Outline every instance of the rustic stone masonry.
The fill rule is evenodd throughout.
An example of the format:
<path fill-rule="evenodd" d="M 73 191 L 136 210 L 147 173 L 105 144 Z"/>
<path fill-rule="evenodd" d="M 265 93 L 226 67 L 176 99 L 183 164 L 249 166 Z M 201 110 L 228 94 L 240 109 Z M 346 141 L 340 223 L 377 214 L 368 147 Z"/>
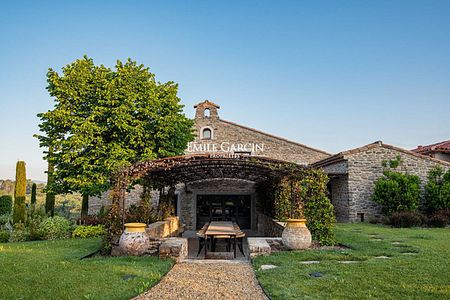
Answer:
<path fill-rule="evenodd" d="M 363 147 L 343 152 L 326 159 L 313 164 L 316 167 L 320 167 L 331 176 L 331 196 L 337 217 L 339 221 L 359 221 L 362 213 L 366 221 L 372 218 L 380 219 L 382 217 L 380 206 L 371 200 L 375 181 L 382 176 L 383 169 L 382 162 L 394 159 L 399 155 L 403 161 L 402 165 L 398 170 L 419 176 L 422 182 L 422 188 L 426 184 L 428 172 L 435 166 L 440 165 L 445 170 L 450 169 L 450 163 L 417 154 L 407 150 L 377 142 Z"/>
<path fill-rule="evenodd" d="M 319 160 L 331 156 L 322 150 L 318 150 L 305 145 L 294 142 L 244 126 L 231 122 L 220 119 L 217 111 L 219 106 L 209 101 L 205 101 L 196 105 L 196 117 L 195 122 L 196 138 L 192 146 L 188 147 L 186 153 L 190 154 L 195 153 L 210 153 L 214 151 L 212 144 L 216 144 L 218 153 L 225 153 L 221 150 L 230 150 L 231 153 L 242 152 L 249 152 L 248 154 L 268 157 L 296 163 L 302 165 L 306 165 Z M 202 134 L 205 129 L 211 130 L 211 139 L 205 139 Z M 231 151 L 234 144 L 239 151 Z M 205 110 L 210 112 L 210 113 L 205 116 Z M 239 150 L 240 145 L 242 146 Z"/>
<path fill-rule="evenodd" d="M 418 175 L 425 185 L 428 171 L 437 164 L 446 169 L 450 168 L 450 163 L 378 142 L 362 147 L 332 155 L 322 151 L 250 128 L 221 119 L 218 113 L 219 106 L 209 101 L 205 101 L 196 105 L 195 130 L 195 141 L 188 146 L 185 153 L 190 155 L 181 157 L 187 160 L 195 155 L 217 159 L 220 163 L 210 165 L 203 162 L 193 167 L 181 166 L 175 168 L 184 174 L 176 188 L 179 217 L 186 230 L 195 230 L 197 226 L 197 195 L 220 194 L 251 195 L 251 229 L 269 235 L 278 236 L 280 229 L 271 219 L 257 216 L 256 209 L 257 196 L 254 183 L 263 177 L 259 172 L 249 172 L 245 164 L 224 166 L 225 162 L 232 162 L 234 158 L 251 160 L 256 156 L 266 160 L 274 159 L 323 169 L 330 177 L 329 189 L 337 220 L 341 222 L 357 221 L 364 217 L 365 221 L 381 217 L 379 206 L 371 200 L 374 183 L 382 174 L 382 161 L 393 159 L 399 154 L 402 158 L 404 171 Z M 89 203 L 89 213 L 94 214 L 111 203 L 108 192 L 101 197 L 91 197 Z M 137 204 L 140 200 L 143 187 L 137 186 L 126 194 L 126 205 Z M 152 196 L 155 207 L 159 200 L 159 194 L 155 191 Z M 165 174 L 166 167 L 162 169 L 161 174 Z M 243 172 L 234 172 L 238 168 Z"/>
<path fill-rule="evenodd" d="M 257 224 L 258 234 L 262 236 L 269 237 L 281 237 L 283 231 L 285 227 L 285 223 L 279 222 L 268 216 L 258 212 L 257 215 Z"/>

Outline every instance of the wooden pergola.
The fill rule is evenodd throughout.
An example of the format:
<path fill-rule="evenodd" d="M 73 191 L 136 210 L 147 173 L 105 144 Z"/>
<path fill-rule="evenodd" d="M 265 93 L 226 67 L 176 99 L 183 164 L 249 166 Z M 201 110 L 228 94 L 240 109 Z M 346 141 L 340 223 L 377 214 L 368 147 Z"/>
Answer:
<path fill-rule="evenodd" d="M 115 176 L 115 180 L 113 194 L 113 204 L 119 205 L 122 216 L 125 205 L 126 191 L 130 184 L 139 179 L 144 178 L 161 186 L 173 186 L 179 183 L 184 183 L 207 179 L 224 178 L 242 179 L 250 181 L 259 182 L 272 178 L 281 177 L 297 170 L 302 170 L 306 167 L 296 164 L 280 160 L 264 157 L 247 155 L 226 157 L 206 154 L 196 154 L 171 157 L 155 160 L 138 162 L 122 170 Z"/>

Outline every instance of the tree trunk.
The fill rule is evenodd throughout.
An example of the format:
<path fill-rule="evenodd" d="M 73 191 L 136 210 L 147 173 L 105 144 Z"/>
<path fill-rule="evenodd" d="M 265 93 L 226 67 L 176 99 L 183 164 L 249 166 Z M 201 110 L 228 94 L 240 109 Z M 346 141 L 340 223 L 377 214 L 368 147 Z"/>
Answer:
<path fill-rule="evenodd" d="M 88 215 L 89 201 L 89 195 L 83 195 L 82 202 L 81 213 L 81 217 L 84 217 Z"/>

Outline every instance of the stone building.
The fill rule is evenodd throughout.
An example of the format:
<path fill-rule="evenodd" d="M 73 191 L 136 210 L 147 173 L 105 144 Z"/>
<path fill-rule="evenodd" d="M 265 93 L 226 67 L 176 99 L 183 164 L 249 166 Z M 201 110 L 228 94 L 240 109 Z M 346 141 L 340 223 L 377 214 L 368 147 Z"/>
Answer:
<path fill-rule="evenodd" d="M 375 180 L 382 175 L 382 161 L 392 159 L 400 155 L 404 161 L 404 166 L 410 172 L 416 174 L 425 179 L 430 168 L 436 165 L 441 165 L 445 168 L 450 168 L 450 163 L 378 142 L 359 148 L 332 155 L 324 151 L 225 120 L 219 117 L 219 106 L 207 100 L 196 105 L 195 124 L 195 140 L 188 145 L 184 156 L 176 158 L 181 162 L 191 159 L 197 164 L 190 167 L 184 166 L 184 173 L 190 173 L 177 182 L 174 202 L 177 214 L 187 230 L 195 230 L 210 220 L 227 220 L 236 219 L 243 229 L 257 230 L 258 224 L 256 184 L 260 177 L 258 173 L 271 171 L 267 169 L 247 169 L 246 160 L 260 159 L 262 163 L 268 160 L 319 168 L 323 168 L 330 178 L 330 195 L 338 220 L 343 222 L 356 221 L 362 218 L 379 217 L 380 209 L 371 199 Z M 90 198 L 89 213 L 96 213 L 103 206 L 108 206 L 110 202 L 107 193 L 100 198 Z M 142 190 L 140 185 L 127 194 L 127 205 L 139 202 Z M 157 165 L 175 158 L 167 158 L 153 163 Z M 158 201 L 158 194 L 154 192 L 153 199 L 155 205 Z M 242 168 L 239 173 L 229 171 L 238 168 Z M 158 174 L 164 174 L 164 169 Z"/>
<path fill-rule="evenodd" d="M 430 145 L 424 146 L 419 146 L 415 149 L 411 150 L 412 151 L 420 154 L 425 155 L 442 160 L 449 162 L 450 162 L 450 140 L 449 140 L 441 142 Z"/>
<path fill-rule="evenodd" d="M 331 155 L 327 152 L 320 150 L 235 123 L 221 119 L 218 114 L 219 106 L 211 101 L 205 101 L 196 105 L 195 124 L 195 140 L 188 145 L 185 155 L 207 155 L 213 158 L 224 159 L 231 159 L 244 156 L 259 157 L 285 161 L 305 166 Z M 256 210 L 256 193 L 255 188 L 256 182 L 250 178 L 238 178 L 224 174 L 224 170 L 218 168 L 212 171 L 208 178 L 196 179 L 178 184 L 176 190 L 175 206 L 177 215 L 188 230 L 194 230 L 210 219 L 223 219 L 236 218 L 241 227 L 245 229 L 257 229 Z M 89 213 L 94 214 L 103 206 L 110 204 L 109 193 L 105 193 L 102 197 L 92 197 L 89 201 Z M 142 189 L 139 185 L 127 194 L 127 205 L 134 204 L 139 201 Z M 154 203 L 158 202 L 158 196 L 155 192 Z"/>
<path fill-rule="evenodd" d="M 335 210 L 338 221 L 345 222 L 381 217 L 380 206 L 371 200 L 375 181 L 382 176 L 383 171 L 382 162 L 394 159 L 399 155 L 403 162 L 400 169 L 402 171 L 417 175 L 421 178 L 422 184 L 426 183 L 428 171 L 435 166 L 440 165 L 446 170 L 450 168 L 450 163 L 426 156 L 421 155 L 404 149 L 385 144 L 379 141 L 372 144 L 339 153 L 319 161 L 311 165 L 316 168 L 321 168 L 327 173 L 330 178 L 330 197 Z"/>

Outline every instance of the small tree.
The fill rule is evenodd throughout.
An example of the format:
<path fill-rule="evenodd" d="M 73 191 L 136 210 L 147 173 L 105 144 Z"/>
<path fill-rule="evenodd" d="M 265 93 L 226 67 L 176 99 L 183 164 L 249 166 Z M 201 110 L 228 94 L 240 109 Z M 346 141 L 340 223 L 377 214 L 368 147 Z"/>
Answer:
<path fill-rule="evenodd" d="M 26 197 L 26 176 L 25 161 L 18 161 L 16 167 L 15 189 L 14 194 L 14 199 L 13 222 L 16 223 L 24 223 L 26 215 L 25 203 Z"/>
<path fill-rule="evenodd" d="M 450 169 L 445 174 L 442 166 L 437 166 L 429 171 L 428 176 L 428 181 L 425 187 L 425 194 L 424 201 L 425 207 L 428 212 L 432 212 L 438 210 L 450 209 Z"/>
<path fill-rule="evenodd" d="M 383 176 L 378 179 L 375 183 L 374 192 L 372 198 L 374 202 L 381 204 L 383 214 L 390 215 L 396 212 L 413 211 L 417 210 L 420 200 L 420 179 L 418 176 L 396 171 L 397 167 L 402 166 L 402 162 L 399 156 L 397 158 L 388 162 L 383 162 L 384 171 L 383 172 Z"/>
<path fill-rule="evenodd" d="M 46 196 L 45 203 L 45 211 L 47 215 L 54 216 L 55 196 L 54 191 L 53 193 L 52 189 L 55 183 L 53 174 L 54 172 L 54 168 L 53 164 L 49 161 L 48 163 L 47 178 Z M 52 153 L 52 147 L 50 146 L 48 152 L 50 156 Z"/>
<path fill-rule="evenodd" d="M 31 197 L 30 202 L 33 208 L 35 206 L 37 198 L 37 187 L 36 183 L 33 183 L 32 186 L 31 193 Z"/>

